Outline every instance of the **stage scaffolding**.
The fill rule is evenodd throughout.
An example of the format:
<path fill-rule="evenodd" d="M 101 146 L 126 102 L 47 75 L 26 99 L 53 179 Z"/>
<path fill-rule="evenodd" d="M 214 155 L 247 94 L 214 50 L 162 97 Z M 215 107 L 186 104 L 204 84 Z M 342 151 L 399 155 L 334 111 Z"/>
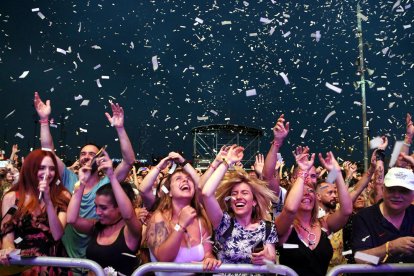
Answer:
<path fill-rule="evenodd" d="M 205 170 L 213 160 L 223 145 L 231 145 L 235 144 L 245 147 L 244 156 L 242 162 L 245 169 L 250 169 L 250 166 L 254 163 L 256 154 L 260 151 L 260 140 L 263 135 L 263 131 L 259 129 L 244 126 L 234 125 L 208 125 L 206 126 L 200 126 L 192 129 L 193 139 L 193 151 L 194 167 L 203 170 Z"/>

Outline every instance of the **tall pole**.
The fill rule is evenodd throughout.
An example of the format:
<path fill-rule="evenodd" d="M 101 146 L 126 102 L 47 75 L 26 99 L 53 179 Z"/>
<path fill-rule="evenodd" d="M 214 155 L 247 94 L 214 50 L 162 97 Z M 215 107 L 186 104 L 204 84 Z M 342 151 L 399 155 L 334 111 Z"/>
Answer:
<path fill-rule="evenodd" d="M 359 57 L 359 66 L 358 71 L 360 74 L 360 83 L 362 102 L 362 116 L 363 138 L 364 162 L 364 170 L 367 171 L 368 169 L 368 132 L 367 119 L 366 110 L 365 79 L 365 71 L 363 51 L 364 46 L 363 41 L 362 27 L 361 18 L 361 10 L 359 2 L 357 4 L 357 23 L 358 27 L 357 32 L 358 39 Z"/>

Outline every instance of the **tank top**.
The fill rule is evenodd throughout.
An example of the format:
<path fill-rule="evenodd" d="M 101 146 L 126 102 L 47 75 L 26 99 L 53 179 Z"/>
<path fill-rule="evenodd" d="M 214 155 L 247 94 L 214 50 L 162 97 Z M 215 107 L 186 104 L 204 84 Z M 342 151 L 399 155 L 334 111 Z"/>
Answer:
<path fill-rule="evenodd" d="M 312 250 L 303 243 L 299 237 L 294 227 L 293 228 L 286 243 L 293 244 L 297 244 L 299 248 L 289 249 L 284 249 L 281 245 L 278 249 L 280 256 L 280 263 L 289 267 L 296 271 L 297 275 L 326 275 L 329 263 L 333 254 L 333 250 L 329 239 L 326 233 L 321 230 L 320 240 L 316 247 Z"/>
<path fill-rule="evenodd" d="M 136 250 L 135 252 L 129 249 L 127 245 L 125 240 L 124 233 L 125 226 L 123 226 L 119 233 L 117 238 L 113 244 L 107 245 L 101 245 L 97 243 L 98 232 L 95 227 L 91 240 L 86 250 L 86 258 L 95 261 L 104 268 L 110 266 L 120 273 L 127 275 L 131 275 L 134 270 L 138 265 L 137 258 L 132 258 L 121 253 L 127 253 L 132 255 L 136 255 Z"/>
<path fill-rule="evenodd" d="M 205 252 L 204 251 L 202 234 L 201 223 L 200 219 L 198 219 L 199 224 L 200 238 L 200 244 L 190 247 L 191 248 L 185 247 L 180 247 L 176 257 L 172 262 L 181 263 L 190 263 L 194 261 L 199 261 L 199 262 L 203 261 Z M 172 274 L 176 276 L 193 275 L 192 273 L 162 272 L 156 272 L 155 274 L 158 276 L 167 276 L 172 275 Z M 150 250 L 150 257 L 152 262 L 157 262 L 157 260 Z"/>

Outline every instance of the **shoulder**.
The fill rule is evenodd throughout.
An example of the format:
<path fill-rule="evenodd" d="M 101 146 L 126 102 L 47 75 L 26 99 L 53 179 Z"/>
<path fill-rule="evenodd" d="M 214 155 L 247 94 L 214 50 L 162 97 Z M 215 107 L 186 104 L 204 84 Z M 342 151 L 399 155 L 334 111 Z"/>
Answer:
<path fill-rule="evenodd" d="M 9 206 L 10 207 L 14 205 L 16 200 L 16 192 L 12 191 L 14 192 L 7 192 L 4 196 L 2 200 L 2 206 L 5 207 Z"/>

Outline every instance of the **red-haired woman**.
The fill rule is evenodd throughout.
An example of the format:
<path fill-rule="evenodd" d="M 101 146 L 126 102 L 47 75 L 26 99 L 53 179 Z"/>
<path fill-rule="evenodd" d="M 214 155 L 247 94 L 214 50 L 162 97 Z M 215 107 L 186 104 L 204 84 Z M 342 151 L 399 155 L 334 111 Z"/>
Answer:
<path fill-rule="evenodd" d="M 61 237 L 63 236 L 66 223 L 66 212 L 70 197 L 70 193 L 60 184 L 59 175 L 57 172 L 57 162 L 53 153 L 48 151 L 38 150 L 34 150 L 25 158 L 18 183 L 12 187 L 10 191 L 5 194 L 2 204 L 2 218 L 1 226 L 2 248 L 2 254 L 0 257 L 0 264 L 8 264 L 8 253 L 13 249 L 21 249 L 21 256 L 58 256 L 57 251 L 62 248 L 60 242 Z M 20 275 L 29 275 L 30 273 L 39 275 L 49 272 L 49 275 L 54 275 L 53 270 L 50 270 L 46 267 L 33 267 L 25 271 Z"/>

